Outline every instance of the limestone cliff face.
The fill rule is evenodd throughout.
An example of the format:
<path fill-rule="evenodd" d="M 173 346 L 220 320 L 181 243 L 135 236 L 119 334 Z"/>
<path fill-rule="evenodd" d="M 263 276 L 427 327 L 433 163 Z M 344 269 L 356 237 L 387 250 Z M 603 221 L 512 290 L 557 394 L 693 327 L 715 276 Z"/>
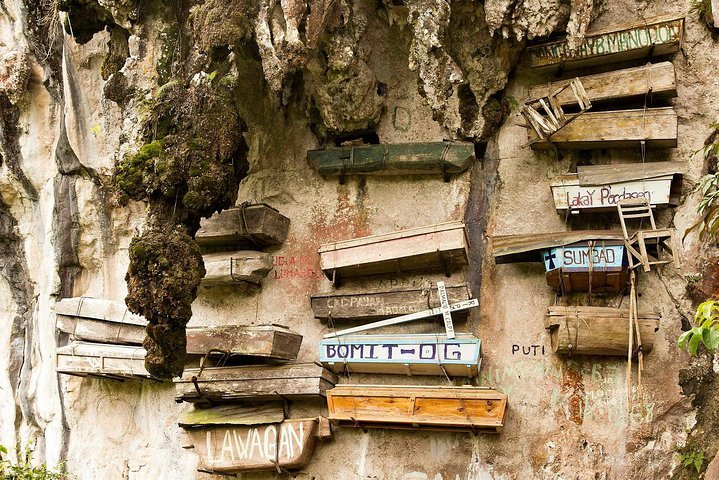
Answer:
<path fill-rule="evenodd" d="M 326 326 L 313 318 L 307 296 L 333 288 L 320 272 L 317 248 L 322 243 L 452 220 L 467 220 L 473 244 L 472 267 L 451 280 L 470 282 L 482 305 L 461 328 L 482 338 L 485 358 L 479 383 L 498 387 L 509 395 L 509 416 L 502 436 L 344 429 L 320 448 L 298 478 L 417 479 L 652 479 L 685 474 L 674 454 L 702 405 L 681 393 L 678 374 L 691 360 L 674 345 L 682 327 L 694 314 L 683 276 L 700 272 L 700 242 L 691 236 L 684 242 L 684 269 L 645 276 L 640 285 L 641 301 L 663 313 L 654 352 L 648 355 L 640 407 L 626 415 L 623 361 L 600 359 L 561 359 L 550 354 L 519 355 L 514 347 L 547 344 L 542 317 L 555 298 L 534 266 L 495 266 L 487 253 L 486 235 L 564 230 L 570 227 L 553 209 L 549 179 L 587 160 L 586 154 L 540 155 L 531 152 L 516 104 L 526 100 L 528 86 L 551 80 L 522 68 L 525 42 L 566 31 L 577 46 L 589 27 L 602 28 L 667 14 L 684 15 L 692 2 L 557 0 L 385 0 L 245 0 L 190 2 L 119 0 L 5 0 L 0 3 L 0 445 L 33 444 L 38 459 L 52 463 L 64 459 L 78 479 L 220 479 L 196 471 L 197 455 L 182 448 L 172 384 L 165 382 L 127 382 L 60 376 L 54 370 L 54 350 L 66 340 L 56 333 L 52 306 L 61 297 L 86 296 L 125 301 L 133 236 L 161 243 L 166 230 L 181 224 L 184 235 L 192 235 L 201 216 L 242 201 L 268 202 L 292 220 L 288 241 L 270 251 L 276 266 L 261 286 L 189 288 L 192 316 L 178 314 L 173 329 L 189 318 L 190 325 L 280 323 L 304 334 L 300 360 L 316 361 L 316 345 Z M 441 178 L 349 178 L 345 184 L 318 176 L 305 161 L 306 150 L 361 139 L 391 143 L 460 139 L 475 142 L 480 156 L 472 170 L 445 183 Z M 688 18 L 683 52 L 674 58 L 678 81 L 679 149 L 649 153 L 649 160 L 684 161 L 688 186 L 706 172 L 701 159 L 692 155 L 702 144 L 719 112 L 719 92 L 715 72 L 718 46 L 694 12 Z M 123 195 L 117 189 L 117 169 L 146 146 L 162 139 L 162 155 L 171 155 L 167 178 L 152 179 L 155 190 Z M 693 222 L 697 199 L 687 186 L 679 208 L 659 214 L 660 222 L 682 231 Z M 424 285 L 444 277 L 426 274 L 349 282 L 348 288 Z M 397 378 L 366 375 L 350 379 L 359 383 L 446 383 L 442 378 Z M 640 151 L 607 151 L 593 154 L 597 161 L 641 161 Z M 312 416 L 325 409 L 320 402 L 296 402 L 292 416 Z M 211 157 L 185 156 L 198 137 Z M 194 194 L 177 203 L 170 193 L 178 185 Z M 713 385 L 713 371 L 701 363 L 701 385 Z M 219 183 L 195 174 L 192 165 L 208 169 Z M 282 474 L 264 473 L 241 478 L 285 478 Z M 404 331 L 427 332 L 433 325 L 415 325 Z"/>

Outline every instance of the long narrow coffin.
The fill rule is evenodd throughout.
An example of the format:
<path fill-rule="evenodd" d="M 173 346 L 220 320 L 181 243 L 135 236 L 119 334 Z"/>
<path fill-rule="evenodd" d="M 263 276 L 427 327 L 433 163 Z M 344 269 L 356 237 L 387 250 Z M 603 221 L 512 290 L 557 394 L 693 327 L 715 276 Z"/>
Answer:
<path fill-rule="evenodd" d="M 273 268 L 272 256 L 267 253 L 251 251 L 237 251 L 231 252 L 210 253 L 203 255 L 206 273 L 201 283 L 206 286 L 231 285 L 244 282 L 259 285 Z"/>
<path fill-rule="evenodd" d="M 376 320 L 414 313 L 440 306 L 436 285 L 430 288 L 410 288 L 385 291 L 344 293 L 317 294 L 311 297 L 311 304 L 315 318 L 323 320 Z M 460 284 L 446 287 L 449 303 L 453 304 L 469 300 L 471 296 L 467 284 Z"/>
<path fill-rule="evenodd" d="M 604 307 L 586 307 L 578 306 L 569 307 L 555 306 L 549 308 L 545 321 L 545 327 L 550 331 L 552 351 L 561 355 L 580 355 L 627 356 L 628 352 L 629 326 L 629 310 Z M 652 350 L 655 339 L 655 333 L 659 327 L 659 314 L 655 312 L 639 312 L 638 321 L 643 353 L 648 353 Z"/>
<path fill-rule="evenodd" d="M 267 325 L 249 326 L 231 325 L 229 326 L 203 327 L 191 327 L 187 329 L 187 353 L 193 355 L 205 355 L 213 351 L 222 352 L 226 354 L 259 357 L 278 360 L 291 361 L 296 360 L 303 337 L 285 327 L 277 325 Z"/>
<path fill-rule="evenodd" d="M 101 344 L 82 342 L 73 342 L 56 350 L 57 364 L 56 372 L 80 376 L 99 376 L 115 378 L 149 378 L 150 374 L 146 370 L 144 364 L 146 352 L 142 347 L 119 345 Z"/>
<path fill-rule="evenodd" d="M 643 100 L 650 90 L 653 100 L 672 98 L 677 96 L 676 83 L 676 76 L 674 66 L 671 62 L 662 62 L 655 64 L 647 64 L 643 66 L 578 77 L 582 84 L 590 101 L 595 105 L 614 104 L 638 99 Z M 529 88 L 529 96 L 532 100 L 546 97 L 568 83 L 571 79 L 554 82 L 536 85 Z M 577 105 L 577 98 L 570 89 L 566 89 L 557 95 L 558 103 L 564 107 Z"/>
<path fill-rule="evenodd" d="M 260 204 L 246 205 L 226 210 L 202 221 L 200 230 L 196 234 L 195 241 L 202 247 L 217 247 L 232 246 L 236 248 L 262 248 L 282 244 L 287 236 L 290 220 L 268 205 Z"/>
<path fill-rule="evenodd" d="M 617 205 L 622 200 L 645 198 L 655 207 L 679 205 L 683 176 L 681 162 L 653 162 L 637 164 L 621 164 L 594 166 L 579 166 L 576 174 L 563 175 L 552 182 L 551 187 L 556 208 L 560 212 L 570 211 L 574 213 L 605 211 L 616 211 Z"/>
<path fill-rule="evenodd" d="M 264 365 L 217 367 L 210 367 L 202 369 L 186 369 L 180 379 L 175 379 L 176 393 L 176 401 L 196 402 L 213 401 L 222 401 L 258 398 L 304 397 L 321 396 L 336 383 L 337 377 L 319 364 L 311 363 L 299 363 L 284 365 Z"/>
<path fill-rule="evenodd" d="M 463 222 L 449 222 L 440 224 L 377 235 L 323 245 L 319 250 L 321 267 L 326 276 L 336 283 L 340 278 L 385 273 L 398 273 L 415 270 L 434 269 L 444 269 L 446 273 L 459 269 L 468 263 L 468 251 L 469 243 Z"/>
<path fill-rule="evenodd" d="M 310 164 L 320 175 L 402 175 L 425 174 L 452 175 L 464 172 L 472 163 L 475 157 L 473 144 L 464 142 L 437 142 L 435 143 L 418 143 L 352 146 L 323 150 L 312 150 L 307 152 L 307 157 Z"/>
<path fill-rule="evenodd" d="M 506 395 L 488 388 L 464 386 L 460 387 L 398 386 L 370 385 L 340 385 L 327 392 L 328 409 L 330 421 L 336 425 L 387 428 L 467 431 L 474 432 L 482 431 L 495 433 L 500 432 L 503 426 L 507 401 Z"/>
<path fill-rule="evenodd" d="M 71 335 L 74 339 L 105 343 L 140 345 L 144 340 L 147 321 L 141 316 L 131 313 L 124 304 L 107 300 L 85 297 L 64 298 L 56 303 L 54 308 L 56 315 L 56 326 L 58 330 Z"/>
<path fill-rule="evenodd" d="M 203 426 L 198 428 L 185 427 L 190 437 L 190 442 L 200 457 L 200 465 L 197 471 L 228 475 L 232 475 L 250 471 L 273 470 L 279 468 L 289 470 L 301 468 L 308 463 L 315 449 L 318 439 L 331 438 L 331 427 L 324 417 L 314 418 L 288 419 L 275 423 L 260 424 Z"/>
<path fill-rule="evenodd" d="M 644 57 L 668 55 L 679 51 L 684 29 L 684 18 L 671 18 L 664 17 L 622 27 L 588 32 L 582 45 L 574 52 L 570 50 L 566 39 L 538 44 L 527 48 L 529 64 L 532 68 L 550 71 L 561 67 L 574 69 L 644 58 Z"/>
<path fill-rule="evenodd" d="M 552 149 L 553 145 L 559 148 L 574 149 L 624 148 L 639 147 L 641 142 L 645 142 L 646 147 L 667 148 L 673 148 L 677 147 L 678 118 L 672 107 L 661 108 L 592 112 L 587 112 L 579 116 L 559 130 L 550 137 L 551 141 L 538 139 L 534 131 L 527 129 L 532 149 Z"/>
<path fill-rule="evenodd" d="M 456 338 L 449 340 L 445 334 L 399 334 L 397 335 L 352 335 L 322 340 L 319 345 L 319 360 L 329 369 L 337 373 L 383 373 L 413 375 L 444 375 L 468 377 L 477 377 L 481 361 L 481 341 L 471 334 L 456 334 Z"/>

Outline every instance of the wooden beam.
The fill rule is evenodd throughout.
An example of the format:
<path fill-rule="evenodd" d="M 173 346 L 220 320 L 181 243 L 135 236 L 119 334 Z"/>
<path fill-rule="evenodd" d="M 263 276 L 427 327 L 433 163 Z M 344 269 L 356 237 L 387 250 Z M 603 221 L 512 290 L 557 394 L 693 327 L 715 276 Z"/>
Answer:
<path fill-rule="evenodd" d="M 231 325 L 227 326 L 203 327 L 191 327 L 187 329 L 187 353 L 194 355 L 204 355 L 213 350 L 218 350 L 233 355 L 238 355 L 270 358 L 279 360 L 292 361 L 296 359 L 302 340 L 302 335 L 296 333 L 283 326 L 273 325 L 243 326 L 239 325 Z"/>
<path fill-rule="evenodd" d="M 178 420 L 178 425 L 183 428 L 188 427 L 213 426 L 220 425 L 240 425 L 244 426 L 274 423 L 278 423 L 284 420 L 284 411 L 282 405 L 276 402 L 270 402 L 252 406 L 246 405 L 222 405 L 209 408 L 195 408 L 181 413 Z"/>

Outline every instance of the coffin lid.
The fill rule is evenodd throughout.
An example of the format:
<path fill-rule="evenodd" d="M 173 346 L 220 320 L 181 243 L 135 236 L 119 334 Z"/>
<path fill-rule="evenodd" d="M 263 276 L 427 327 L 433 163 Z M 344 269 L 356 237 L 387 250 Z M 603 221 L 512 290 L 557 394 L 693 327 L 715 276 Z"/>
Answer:
<path fill-rule="evenodd" d="M 455 338 L 448 339 L 446 333 L 431 333 L 413 334 L 410 333 L 406 334 L 368 334 L 364 335 L 358 334 L 322 339 L 321 344 L 341 344 L 353 342 L 363 342 L 396 341 L 405 343 L 409 343 L 413 341 L 429 341 L 433 340 L 442 341 L 455 341 L 472 340 L 476 341 L 480 340 L 474 335 L 469 333 L 455 333 Z"/>
<path fill-rule="evenodd" d="M 285 418 L 283 408 L 281 404 L 277 402 L 269 402 L 254 406 L 238 405 L 224 405 L 211 408 L 196 408 L 181 413 L 177 423 L 181 427 L 201 427 L 226 425 L 245 426 L 276 423 L 282 422 Z"/>
<path fill-rule="evenodd" d="M 193 368 L 186 368 L 181 378 L 173 379 L 175 383 L 191 382 L 193 377 L 197 377 L 197 381 L 201 383 L 206 382 L 242 379 L 250 377 L 257 379 L 285 379 L 289 380 L 307 378 L 324 378 L 333 383 L 337 380 L 335 375 L 318 363 L 292 363 L 284 365 L 273 364 L 265 365 L 230 366 L 220 367 L 208 367 L 203 369 Z"/>
<path fill-rule="evenodd" d="M 366 296 L 398 293 L 407 292 L 417 292 L 433 290 L 437 290 L 436 284 L 432 285 L 428 285 L 423 287 L 403 287 L 378 290 L 358 291 L 342 292 L 318 293 L 312 294 L 310 298 L 314 299 L 325 298 L 360 296 Z M 455 285 L 446 285 L 446 289 L 461 288 L 465 288 L 469 291 L 467 283 L 460 283 Z"/>
<path fill-rule="evenodd" d="M 144 317 L 130 312 L 126 306 L 122 303 L 109 300 L 89 297 L 74 297 L 70 298 L 65 298 L 55 303 L 54 310 L 56 314 L 61 315 L 86 318 L 142 326 L 146 326 L 148 322 Z"/>
<path fill-rule="evenodd" d="M 620 164 L 587 166 L 579 166 L 577 169 L 577 175 L 580 186 L 585 186 L 602 185 L 662 177 L 668 175 L 683 176 L 684 166 L 683 162 L 650 162 L 646 163 Z"/>
<path fill-rule="evenodd" d="M 463 222 L 445 222 L 432 225 L 407 229 L 383 234 L 374 235 L 325 244 L 319 247 L 319 253 L 347 248 L 398 239 L 444 231 L 459 229 L 464 229 L 465 226 Z"/>
<path fill-rule="evenodd" d="M 423 386 L 401 385 L 375 385 L 353 384 L 341 384 L 332 389 L 327 391 L 328 396 L 348 395 L 365 397 L 410 396 L 425 398 L 479 399 L 498 400 L 505 400 L 507 396 L 500 392 L 489 387 L 459 386 Z"/>
<path fill-rule="evenodd" d="M 624 238 L 622 230 L 582 230 L 578 231 L 560 232 L 498 236 L 490 237 L 496 264 L 523 262 L 542 262 L 540 252 L 554 247 L 569 246 L 582 242 L 593 241 L 604 242 L 611 245 L 624 245 Z"/>
<path fill-rule="evenodd" d="M 104 344 L 78 341 L 74 341 L 62 347 L 57 348 L 56 353 L 59 355 L 71 355 L 78 356 L 101 357 L 127 358 L 144 359 L 146 355 L 146 351 L 143 347 L 127 345 Z"/>
<path fill-rule="evenodd" d="M 567 316 L 594 317 L 629 318 L 629 309 L 609 307 L 581 306 L 560 306 L 556 305 L 548 307 L 547 317 L 546 322 L 552 322 L 551 317 L 563 317 Z M 660 319 L 660 314 L 658 311 L 650 310 L 638 312 L 638 319 Z"/>
<path fill-rule="evenodd" d="M 225 330 L 250 331 L 280 331 L 296 335 L 300 335 L 293 331 L 288 327 L 284 325 L 276 324 L 239 325 L 234 324 L 232 325 L 224 325 L 202 326 L 195 326 L 187 327 L 186 330 L 191 331 L 202 331 Z"/>

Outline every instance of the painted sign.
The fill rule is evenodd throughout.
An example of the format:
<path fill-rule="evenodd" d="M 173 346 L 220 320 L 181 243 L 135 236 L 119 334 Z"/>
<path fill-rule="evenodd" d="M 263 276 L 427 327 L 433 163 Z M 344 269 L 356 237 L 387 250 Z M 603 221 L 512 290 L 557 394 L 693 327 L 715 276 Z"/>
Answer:
<path fill-rule="evenodd" d="M 574 245 L 572 246 L 559 247 L 543 251 L 542 256 L 546 271 L 549 272 L 560 268 L 567 272 L 587 272 L 590 268 L 594 271 L 621 271 L 624 264 L 624 245 L 593 245 L 590 252 L 590 245 Z"/>
<path fill-rule="evenodd" d="M 560 210 L 570 209 L 574 212 L 585 209 L 615 208 L 619 201 L 642 198 L 646 198 L 653 205 L 668 205 L 670 200 L 670 189 L 673 175 L 639 181 L 625 182 L 600 186 L 581 186 L 577 183 L 564 183 L 551 185 L 556 208 Z"/>
<path fill-rule="evenodd" d="M 320 360 L 328 369 L 338 372 L 415 374 L 420 375 L 443 375 L 445 371 L 451 376 L 477 376 L 481 359 L 481 341 L 472 335 L 466 334 L 457 334 L 452 340 L 443 334 L 424 334 L 410 335 L 398 334 L 396 335 L 360 335 L 321 340 L 319 347 Z"/>
<path fill-rule="evenodd" d="M 645 24 L 616 31 L 603 33 L 588 34 L 582 46 L 573 52 L 566 40 L 546 43 L 527 48 L 533 68 L 560 63 L 562 61 L 572 61 L 623 53 L 644 50 L 654 47 L 657 51 L 653 53 L 658 55 L 671 52 L 664 52 L 659 47 L 677 44 L 677 48 L 682 36 L 684 18 L 656 22 L 652 24 Z"/>
<path fill-rule="evenodd" d="M 281 423 L 252 426 L 197 428 L 187 429 L 194 447 L 197 451 L 201 461 L 201 471 L 229 474 L 255 470 L 275 469 L 276 465 L 288 469 L 301 467 L 307 463 L 314 449 L 316 441 L 317 419 L 305 419 L 301 420 L 286 420 Z"/>

